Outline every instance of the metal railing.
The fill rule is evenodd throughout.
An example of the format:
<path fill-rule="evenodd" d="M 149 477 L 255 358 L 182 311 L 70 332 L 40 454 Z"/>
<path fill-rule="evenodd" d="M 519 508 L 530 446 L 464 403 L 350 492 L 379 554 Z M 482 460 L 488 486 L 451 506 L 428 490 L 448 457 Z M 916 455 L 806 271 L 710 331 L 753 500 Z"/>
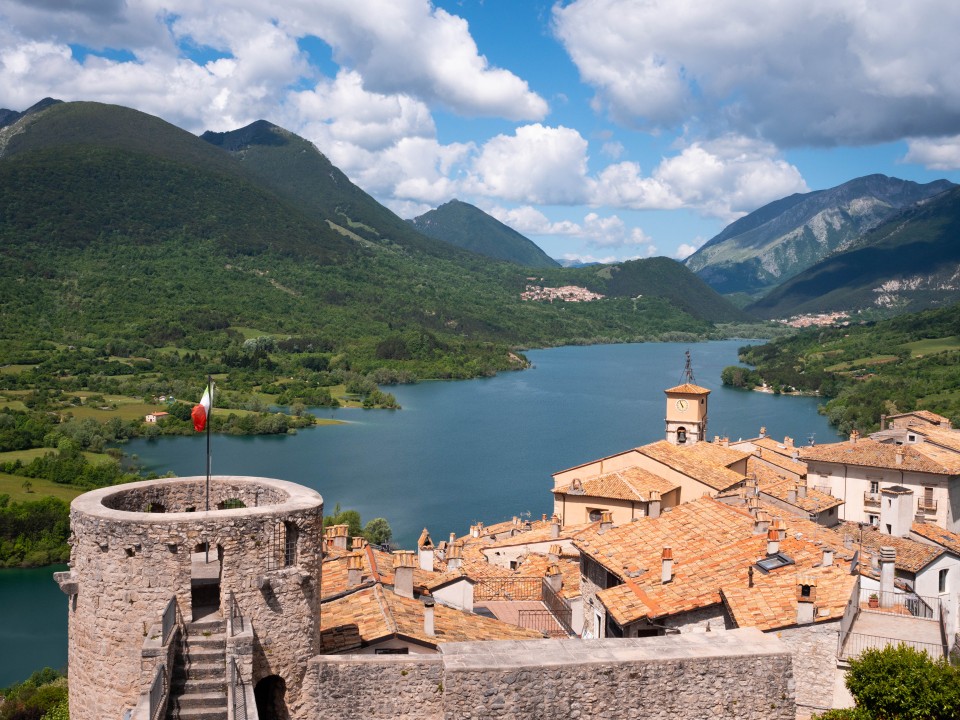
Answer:
<path fill-rule="evenodd" d="M 886 592 L 877 590 L 861 589 L 859 595 L 860 604 L 872 610 L 935 620 L 939 617 L 940 601 L 938 597 L 921 596 L 911 593 Z"/>
<path fill-rule="evenodd" d="M 161 663 L 157 668 L 155 674 L 149 693 L 149 714 L 150 720 L 156 720 L 166 709 L 167 692 L 168 688 L 166 680 L 166 670 L 165 665 Z"/>
<path fill-rule="evenodd" d="M 937 512 L 938 500 L 919 498 L 917 502 L 917 510 L 918 514 L 936 514 Z"/>
<path fill-rule="evenodd" d="M 246 689 L 242 674 L 235 658 L 230 658 L 230 695 L 232 699 L 233 720 L 248 720 L 246 697 Z"/>
<path fill-rule="evenodd" d="M 568 633 L 560 624 L 552 612 L 546 609 L 518 609 L 518 626 L 523 628 L 532 629 L 540 632 L 549 637 L 562 638 L 570 637 Z"/>
<path fill-rule="evenodd" d="M 171 633 L 177 625 L 177 608 L 176 597 L 174 594 L 170 599 L 163 613 L 161 623 L 162 630 L 161 637 L 162 639 L 161 644 L 166 647 Z"/>
<path fill-rule="evenodd" d="M 841 659 L 848 659 L 859 655 L 866 650 L 873 649 L 881 650 L 887 646 L 903 644 L 930 655 L 934 659 L 944 657 L 944 646 L 938 643 L 927 643 L 916 641 L 909 641 L 855 633 L 848 633 L 842 650 Z"/>
<path fill-rule="evenodd" d="M 237 633 L 236 625 L 239 625 L 239 632 L 245 632 L 244 625 L 245 621 L 236 599 L 234 592 L 232 590 L 228 592 L 227 601 L 228 605 L 227 622 L 228 637 L 234 637 Z"/>
<path fill-rule="evenodd" d="M 553 590 L 546 578 L 542 579 L 542 599 L 546 607 L 560 625 L 566 632 L 567 635 L 575 635 L 572 626 L 572 609 L 564 599 Z"/>
<path fill-rule="evenodd" d="M 864 491 L 864 497 L 863 502 L 865 506 L 880 507 L 881 502 L 881 498 L 879 493 Z"/>
<path fill-rule="evenodd" d="M 507 601 L 542 600 L 542 583 L 540 577 L 518 577 L 516 578 L 483 578 L 478 580 L 474 588 L 474 600 L 503 600 Z"/>

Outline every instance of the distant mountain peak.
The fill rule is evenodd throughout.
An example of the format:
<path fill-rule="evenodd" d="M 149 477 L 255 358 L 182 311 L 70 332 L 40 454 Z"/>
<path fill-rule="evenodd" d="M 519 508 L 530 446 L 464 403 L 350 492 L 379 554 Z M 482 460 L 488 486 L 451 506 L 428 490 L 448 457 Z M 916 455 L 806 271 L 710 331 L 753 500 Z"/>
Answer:
<path fill-rule="evenodd" d="M 725 293 L 743 292 L 758 293 L 784 282 L 834 252 L 850 246 L 865 232 L 879 225 L 902 209 L 930 199 L 953 187 L 949 181 L 943 180 L 922 184 L 878 174 L 870 174 L 829 189 L 792 195 L 764 206 L 731 224 L 687 259 L 685 264 L 718 291 Z"/>
<path fill-rule="evenodd" d="M 21 112 L 3 108 L 0 108 L 0 128 L 6 127 L 15 123 L 22 118 L 45 109 L 53 105 L 60 104 L 64 101 L 48 97 L 34 104 L 34 105 Z"/>
<path fill-rule="evenodd" d="M 556 267 L 560 265 L 529 239 L 473 205 L 457 199 L 453 199 L 408 222 L 425 235 L 488 257 L 527 267 Z"/>
<path fill-rule="evenodd" d="M 231 152 L 235 152 L 250 146 L 282 146 L 290 143 L 290 134 L 281 128 L 266 120 L 260 119 L 242 128 L 220 133 L 206 130 L 200 137 L 202 140 Z"/>

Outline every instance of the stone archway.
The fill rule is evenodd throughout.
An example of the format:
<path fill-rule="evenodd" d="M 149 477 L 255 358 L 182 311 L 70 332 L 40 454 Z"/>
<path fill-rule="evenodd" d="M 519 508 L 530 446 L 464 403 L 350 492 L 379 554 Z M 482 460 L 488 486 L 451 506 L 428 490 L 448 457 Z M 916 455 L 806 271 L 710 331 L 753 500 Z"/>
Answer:
<path fill-rule="evenodd" d="M 290 718 L 285 699 L 286 689 L 286 682 L 279 675 L 271 675 L 264 678 L 257 683 L 254 689 L 257 710 L 260 720 L 286 720 Z"/>

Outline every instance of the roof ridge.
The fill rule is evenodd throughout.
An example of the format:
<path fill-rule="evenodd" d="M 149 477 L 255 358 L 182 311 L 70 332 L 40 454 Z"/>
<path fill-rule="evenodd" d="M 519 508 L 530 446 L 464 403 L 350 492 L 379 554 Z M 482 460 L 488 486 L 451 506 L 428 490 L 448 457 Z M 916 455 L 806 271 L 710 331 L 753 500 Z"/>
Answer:
<path fill-rule="evenodd" d="M 378 583 L 373 586 L 378 606 L 384 619 L 386 625 L 389 631 L 393 633 L 399 632 L 397 622 L 394 616 L 389 602 L 386 597 L 382 584 Z"/>

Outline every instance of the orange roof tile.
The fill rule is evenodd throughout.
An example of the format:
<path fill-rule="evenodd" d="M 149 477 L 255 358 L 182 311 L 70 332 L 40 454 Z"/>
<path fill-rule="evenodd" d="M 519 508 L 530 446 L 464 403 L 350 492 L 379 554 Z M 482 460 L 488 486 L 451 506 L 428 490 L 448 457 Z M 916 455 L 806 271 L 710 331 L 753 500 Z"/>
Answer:
<path fill-rule="evenodd" d="M 931 523 L 918 523 L 916 522 L 912 524 L 911 531 L 927 540 L 943 547 L 960 556 L 960 534 L 952 532 Z"/>
<path fill-rule="evenodd" d="M 683 383 L 683 384 L 667 389 L 663 392 L 667 393 L 690 394 L 708 394 L 712 391 L 708 389 L 691 383 Z"/>
<path fill-rule="evenodd" d="M 565 486 L 554 488 L 553 493 L 560 495 L 581 495 L 593 497 L 612 498 L 633 501 L 648 502 L 652 490 L 664 494 L 680 486 L 639 467 L 634 466 L 623 470 L 607 473 L 579 482 L 582 490 L 574 489 L 575 482 Z"/>
<path fill-rule="evenodd" d="M 726 466 L 751 454 L 720 447 L 711 443 L 701 442 L 686 446 L 678 446 L 664 440 L 637 448 L 637 451 L 679 472 L 703 483 L 717 491 L 725 490 L 743 480 L 744 476 L 731 470 Z"/>
<path fill-rule="evenodd" d="M 855 443 L 848 441 L 802 448 L 800 454 L 802 460 L 828 462 L 869 467 L 878 467 L 939 474 L 952 474 L 951 470 L 925 456 L 919 452 L 921 445 L 899 446 L 878 442 L 872 439 L 862 438 Z M 897 464 L 897 450 L 903 450 L 902 464 Z"/>
<path fill-rule="evenodd" d="M 861 536 L 861 527 L 855 523 L 845 522 L 836 527 L 835 531 L 839 536 L 851 538 L 855 546 L 862 546 L 864 555 L 878 553 L 881 546 L 893 547 L 896 552 L 895 567 L 908 572 L 916 573 L 945 552 L 945 548 L 924 543 L 906 538 L 886 534 L 873 527 L 864 528 Z M 864 570 L 868 570 L 871 564 L 863 557 L 859 565 Z"/>

